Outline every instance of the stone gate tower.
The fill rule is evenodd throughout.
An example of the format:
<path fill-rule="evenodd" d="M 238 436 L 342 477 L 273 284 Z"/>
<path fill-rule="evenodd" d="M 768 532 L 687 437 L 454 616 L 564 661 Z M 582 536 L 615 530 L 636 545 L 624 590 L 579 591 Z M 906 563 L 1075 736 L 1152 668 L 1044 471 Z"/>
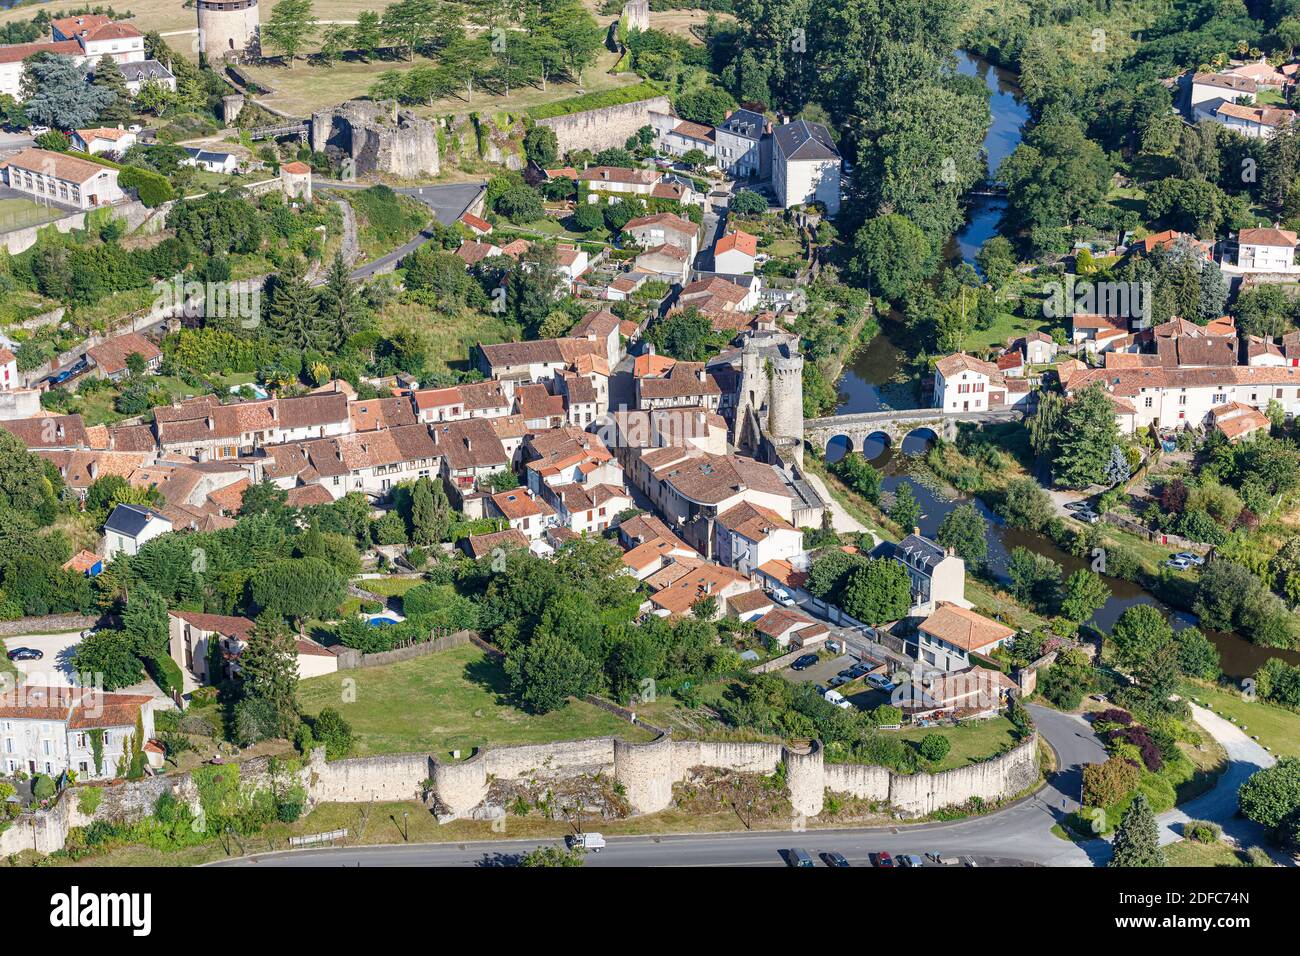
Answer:
<path fill-rule="evenodd" d="M 199 49 L 211 61 L 236 60 L 257 51 L 260 26 L 260 13 L 258 0 L 196 0 Z"/>
<path fill-rule="evenodd" d="M 802 387 L 804 359 L 788 335 L 760 332 L 749 337 L 743 346 L 734 425 L 734 440 L 738 447 L 753 452 L 759 450 L 765 438 L 784 454 L 792 454 L 801 464 L 804 426 Z"/>

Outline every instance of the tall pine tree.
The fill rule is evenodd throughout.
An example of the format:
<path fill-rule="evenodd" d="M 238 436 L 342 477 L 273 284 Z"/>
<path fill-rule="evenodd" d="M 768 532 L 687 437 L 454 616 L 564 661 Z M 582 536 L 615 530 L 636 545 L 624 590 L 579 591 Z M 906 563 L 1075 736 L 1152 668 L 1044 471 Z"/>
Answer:
<path fill-rule="evenodd" d="M 305 263 L 297 254 L 288 257 L 270 287 L 270 306 L 268 316 L 268 325 L 281 344 L 301 350 L 328 351 L 331 346 L 330 323 L 322 319 L 317 295 L 307 282 Z"/>
<path fill-rule="evenodd" d="M 1126 811 L 1116 832 L 1113 843 L 1113 855 L 1108 866 L 1122 868 L 1156 868 L 1165 866 L 1165 859 L 1158 842 L 1158 830 L 1154 814 L 1145 794 L 1138 793 Z"/>
<path fill-rule="evenodd" d="M 92 84 L 111 93 L 113 98 L 101 110 L 98 116 L 98 122 L 107 127 L 114 127 L 124 124 L 131 119 L 131 94 L 127 86 L 125 78 L 116 61 L 109 55 L 105 53 L 95 67 Z"/>
<path fill-rule="evenodd" d="M 355 332 L 364 308 L 342 254 L 338 253 L 329 267 L 325 283 L 320 294 L 320 309 L 323 326 L 327 325 L 332 347 L 338 348 Z"/>
<path fill-rule="evenodd" d="M 298 722 L 299 709 L 296 694 L 298 676 L 296 643 L 282 619 L 271 612 L 265 612 L 257 620 L 255 629 L 239 659 L 240 672 L 246 694 L 266 700 L 276 711 L 278 730 L 281 736 L 290 736 Z"/>

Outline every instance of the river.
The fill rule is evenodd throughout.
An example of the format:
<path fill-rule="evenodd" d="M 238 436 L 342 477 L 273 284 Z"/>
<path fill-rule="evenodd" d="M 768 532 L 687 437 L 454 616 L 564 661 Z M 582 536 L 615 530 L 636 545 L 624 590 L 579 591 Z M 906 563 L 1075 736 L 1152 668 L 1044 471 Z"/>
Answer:
<path fill-rule="evenodd" d="M 898 450 L 871 439 L 860 450 L 883 474 L 882 489 L 892 491 L 908 480 L 923 510 L 920 531 L 931 538 L 949 511 L 970 499 L 990 523 L 988 569 L 996 578 L 1005 582 L 1007 557 L 1017 547 L 1025 547 L 1060 563 L 1064 577 L 1087 563 L 1061 550 L 1046 536 L 1006 528 L 980 499 L 948 498 L 910 475 L 909 457 L 924 454 L 929 443 L 921 437 L 909 436 Z M 857 351 L 838 384 L 837 414 L 917 407 L 917 385 L 904 375 L 902 359 L 908 347 L 907 333 L 895 314 L 883 318 L 880 334 Z M 964 74 L 981 77 L 989 87 L 992 122 L 984 143 L 990 174 L 1017 146 L 1030 111 L 1020 100 L 1014 74 L 960 50 L 957 69 Z M 970 199 L 967 223 L 945 247 L 950 261 L 972 262 L 983 243 L 997 232 L 1005 207 L 1004 198 L 981 196 Z M 1271 656 L 1280 656 L 1292 663 L 1300 663 L 1300 653 L 1262 648 L 1235 634 L 1206 631 L 1219 650 L 1224 674 L 1235 679 L 1249 676 Z M 1113 595 L 1090 622 L 1107 632 L 1125 609 L 1142 602 L 1159 608 L 1178 629 L 1195 623 L 1195 616 L 1171 608 L 1139 586 L 1126 580 L 1105 578 Z M 846 451 L 845 445 L 834 441 L 827 449 L 827 462 L 838 460 Z"/>

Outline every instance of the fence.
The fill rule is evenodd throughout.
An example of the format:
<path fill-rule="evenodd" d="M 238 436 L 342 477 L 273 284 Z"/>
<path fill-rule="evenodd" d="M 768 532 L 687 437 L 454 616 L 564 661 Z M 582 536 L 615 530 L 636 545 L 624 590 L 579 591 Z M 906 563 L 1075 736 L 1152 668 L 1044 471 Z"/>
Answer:
<path fill-rule="evenodd" d="M 387 651 L 366 653 L 350 648 L 340 649 L 337 654 L 338 670 L 347 670 L 385 665 L 408 660 L 466 645 L 470 643 L 480 643 L 473 631 L 464 630 L 449 634 L 433 635 L 426 641 Z"/>
<path fill-rule="evenodd" d="M 346 839 L 349 833 L 347 828 L 319 833 L 290 837 L 288 842 L 291 847 L 298 847 L 309 846 Z"/>
<path fill-rule="evenodd" d="M 1108 511 L 1102 517 L 1106 522 L 1151 542 L 1170 548 L 1189 550 L 1199 554 L 1207 553 L 1212 546 L 1173 534 L 1150 530 L 1138 522 L 1112 511 Z"/>

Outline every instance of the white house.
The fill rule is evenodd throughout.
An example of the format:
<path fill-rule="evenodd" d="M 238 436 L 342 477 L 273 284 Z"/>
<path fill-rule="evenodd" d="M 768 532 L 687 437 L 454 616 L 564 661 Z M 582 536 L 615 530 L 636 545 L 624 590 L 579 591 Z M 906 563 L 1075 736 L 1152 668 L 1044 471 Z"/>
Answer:
<path fill-rule="evenodd" d="M 970 654 L 986 655 L 1010 641 L 1016 633 L 1013 629 L 962 607 L 950 604 L 939 604 L 932 613 L 918 625 L 915 646 L 917 660 L 947 672 L 961 670 L 971 665 Z"/>
<path fill-rule="evenodd" d="M 1006 388 L 1004 375 L 995 365 L 962 353 L 954 353 L 936 362 L 933 395 L 933 406 L 948 411 L 972 411 L 1000 407 L 1006 404 Z"/>
<path fill-rule="evenodd" d="M 622 228 L 622 235 L 631 237 L 643 249 L 651 249 L 668 243 L 685 249 L 690 259 L 693 260 L 698 250 L 698 226 L 671 213 L 658 213 L 631 220 Z"/>
<path fill-rule="evenodd" d="M 1283 128 L 1294 122 L 1296 114 L 1294 110 L 1272 107 L 1259 107 L 1230 103 L 1221 103 L 1215 111 L 1213 119 L 1228 128 L 1248 138 L 1261 139 L 1271 139 Z"/>
<path fill-rule="evenodd" d="M 0 692 L 0 772 L 11 776 L 20 772 L 57 777 L 65 771 L 73 771 L 81 781 L 116 778 L 130 759 L 133 739 L 140 733 L 144 738 L 138 743 L 152 766 L 161 766 L 162 750 L 151 742 L 154 734 L 154 698 L 147 695 L 108 693 L 92 688 L 54 687 L 27 684 Z"/>
<path fill-rule="evenodd" d="M 797 205 L 819 202 L 825 206 L 828 215 L 833 217 L 838 213 L 840 204 L 841 164 L 840 154 L 827 128 L 821 124 L 799 120 L 775 126 L 772 139 L 772 184 L 780 206 L 787 208 Z"/>
<path fill-rule="evenodd" d="M 971 605 L 964 597 L 965 564 L 963 559 L 932 541 L 914 532 L 890 548 L 893 559 L 904 566 L 911 580 L 913 607 L 924 613 L 943 603 L 964 607 Z"/>
<path fill-rule="evenodd" d="M 168 611 L 169 655 L 181 669 L 186 679 L 186 692 L 196 686 L 216 683 L 227 675 L 238 671 L 237 660 L 254 633 L 255 623 L 244 617 L 181 611 Z M 297 641 L 297 667 L 299 680 L 335 672 L 338 664 L 337 654 L 313 641 L 300 637 Z M 211 671 L 214 664 L 221 669 L 216 675 Z"/>
<path fill-rule="evenodd" d="M 523 488 L 518 488 L 493 494 L 490 498 L 489 517 L 500 517 L 505 519 L 509 527 L 518 530 L 531 541 L 541 539 L 547 530 L 559 524 L 555 509 L 544 499 Z"/>
<path fill-rule="evenodd" d="M 1190 102 L 1195 120 L 1214 119 L 1217 110 L 1223 103 L 1255 103 L 1258 86 L 1251 78 L 1223 73 L 1198 73 L 1193 76 L 1190 93 Z"/>
<path fill-rule="evenodd" d="M 234 154 L 212 151 L 191 147 L 184 147 L 188 159 L 181 160 L 181 165 L 193 166 L 209 172 L 224 174 L 234 174 L 238 169 L 238 159 Z"/>
<path fill-rule="evenodd" d="M 10 188 L 28 195 L 38 202 L 50 202 L 83 210 L 122 201 L 127 197 L 118 184 L 118 171 L 100 164 L 57 152 L 28 148 L 4 160 L 0 167 L 4 169 L 5 181 Z"/>
<path fill-rule="evenodd" d="M 757 252 L 757 237 L 742 231 L 734 231 L 724 234 L 715 244 L 713 252 L 714 259 L 713 272 L 726 275 L 744 275 L 753 274 Z"/>
<path fill-rule="evenodd" d="M 105 539 L 104 558 L 111 561 L 119 552 L 130 556 L 135 555 L 147 541 L 173 530 L 172 522 L 157 511 L 144 507 L 125 503 L 117 505 L 107 519 L 104 529 Z"/>
<path fill-rule="evenodd" d="M 630 169 L 622 167 L 596 166 L 582 171 L 578 176 L 579 183 L 584 184 L 588 192 L 588 203 L 598 203 L 603 196 L 607 202 L 614 203 L 630 195 L 651 196 L 660 179 L 660 174 L 655 170 L 643 168 Z"/>
<path fill-rule="evenodd" d="M 718 562 L 734 568 L 744 574 L 751 574 L 762 565 L 773 560 L 788 560 L 795 569 L 806 569 L 807 564 L 802 531 L 771 510 L 748 502 L 742 502 L 729 510 L 718 515 L 715 525 L 715 557 Z"/>
<path fill-rule="evenodd" d="M 1274 273 L 1296 272 L 1300 270 L 1295 261 L 1297 233 L 1277 228 L 1253 228 L 1241 230 L 1238 235 L 1237 268 L 1243 271 Z"/>
<path fill-rule="evenodd" d="M 137 142 L 135 133 L 121 128 L 98 128 L 74 130 L 69 139 L 74 149 L 91 154 L 107 153 L 122 154 Z"/>
<path fill-rule="evenodd" d="M 11 391 L 19 386 L 19 382 L 15 354 L 7 348 L 0 347 L 0 391 Z"/>

